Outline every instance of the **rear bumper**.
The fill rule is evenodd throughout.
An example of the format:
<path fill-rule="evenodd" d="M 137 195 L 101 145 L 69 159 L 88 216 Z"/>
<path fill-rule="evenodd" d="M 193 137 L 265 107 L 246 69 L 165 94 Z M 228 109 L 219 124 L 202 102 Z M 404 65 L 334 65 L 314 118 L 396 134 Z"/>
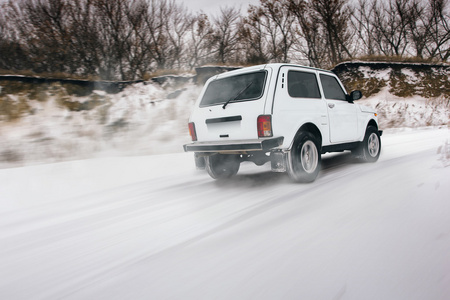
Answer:
<path fill-rule="evenodd" d="M 185 152 L 212 152 L 253 151 L 263 151 L 272 149 L 277 147 L 283 144 L 284 137 L 276 137 L 274 138 L 247 140 L 218 141 L 210 142 L 196 142 L 189 144 L 183 146 Z"/>

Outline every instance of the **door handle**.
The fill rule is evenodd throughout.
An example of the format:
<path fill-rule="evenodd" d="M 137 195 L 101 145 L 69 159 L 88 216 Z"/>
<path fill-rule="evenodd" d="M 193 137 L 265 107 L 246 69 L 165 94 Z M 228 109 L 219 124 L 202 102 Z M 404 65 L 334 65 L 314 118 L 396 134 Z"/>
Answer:
<path fill-rule="evenodd" d="M 328 107 L 332 109 L 333 108 L 335 107 L 335 104 L 331 103 L 330 104 L 329 102 Z"/>

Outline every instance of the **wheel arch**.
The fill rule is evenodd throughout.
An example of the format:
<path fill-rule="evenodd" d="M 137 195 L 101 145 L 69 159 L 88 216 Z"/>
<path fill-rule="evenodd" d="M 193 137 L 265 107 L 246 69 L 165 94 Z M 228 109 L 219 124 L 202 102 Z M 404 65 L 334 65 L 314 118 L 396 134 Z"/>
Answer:
<path fill-rule="evenodd" d="M 292 141 L 289 149 L 292 149 L 292 147 L 295 141 L 302 131 L 303 132 L 309 132 L 313 134 L 317 139 L 319 143 L 319 152 L 322 145 L 322 134 L 320 130 L 315 124 L 311 123 L 305 123 L 299 128 L 295 135 L 293 140 Z"/>
<path fill-rule="evenodd" d="M 359 131 L 358 137 L 358 141 L 361 142 L 363 141 L 368 128 L 371 126 L 375 127 L 378 131 L 378 124 L 376 120 L 372 118 L 370 118 L 365 124 L 365 127 L 363 127 L 362 126 L 364 126 L 364 122 L 363 124 L 361 124 L 361 129 Z"/>
<path fill-rule="evenodd" d="M 378 124 L 374 119 L 370 119 L 366 127 L 366 131 L 369 126 L 374 126 L 378 131 Z"/>

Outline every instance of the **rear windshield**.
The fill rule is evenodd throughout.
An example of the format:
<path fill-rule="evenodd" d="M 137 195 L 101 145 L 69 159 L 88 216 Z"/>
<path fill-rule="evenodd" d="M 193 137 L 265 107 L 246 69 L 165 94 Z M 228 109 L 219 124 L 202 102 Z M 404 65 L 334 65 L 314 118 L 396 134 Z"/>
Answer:
<path fill-rule="evenodd" d="M 257 72 L 244 74 L 220 79 L 213 81 L 209 84 L 201 101 L 200 105 L 201 107 L 214 105 L 223 104 L 231 100 L 231 102 L 254 100 L 261 98 L 264 89 L 264 85 L 266 78 L 267 71 L 259 71 Z"/>

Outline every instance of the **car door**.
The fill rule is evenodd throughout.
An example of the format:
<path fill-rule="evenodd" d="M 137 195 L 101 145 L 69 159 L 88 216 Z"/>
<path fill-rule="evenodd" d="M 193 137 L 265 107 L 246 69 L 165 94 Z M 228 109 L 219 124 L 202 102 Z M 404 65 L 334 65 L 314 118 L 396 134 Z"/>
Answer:
<path fill-rule="evenodd" d="M 331 143 L 342 143 L 355 141 L 357 138 L 357 106 L 353 103 L 347 101 L 346 93 L 339 81 L 334 75 L 324 73 L 320 73 L 320 79 L 324 97 L 327 106 L 330 130 L 329 129 Z"/>

